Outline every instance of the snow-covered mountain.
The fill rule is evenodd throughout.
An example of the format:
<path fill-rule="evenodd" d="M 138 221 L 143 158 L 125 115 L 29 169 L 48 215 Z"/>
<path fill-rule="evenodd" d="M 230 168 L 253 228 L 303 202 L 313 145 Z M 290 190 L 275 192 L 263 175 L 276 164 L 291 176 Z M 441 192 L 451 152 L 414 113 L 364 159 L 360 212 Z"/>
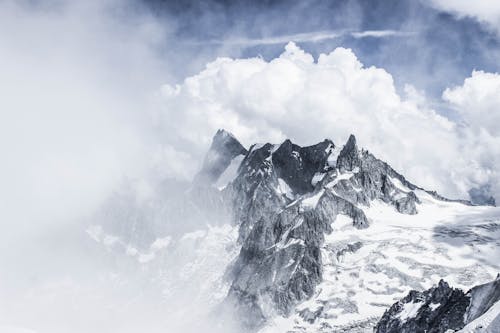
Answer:
<path fill-rule="evenodd" d="M 465 289 L 492 280 L 500 270 L 500 210 L 492 206 L 474 206 L 468 201 L 448 199 L 417 186 L 366 150 L 358 148 L 356 139 L 352 134 L 342 147 L 328 140 L 303 148 L 287 140 L 280 144 L 257 144 L 245 149 L 232 134 L 219 129 L 193 184 L 183 186 L 176 197 L 147 202 L 147 216 L 133 214 L 133 228 L 125 228 L 127 217 L 106 220 L 110 223 L 89 227 L 89 234 L 98 242 L 137 261 L 138 265 L 159 268 L 155 280 L 163 285 L 166 297 L 183 288 L 190 291 L 190 296 L 203 301 L 206 316 L 232 312 L 241 329 L 264 332 L 371 332 L 385 311 L 412 290 L 426 290 L 444 279 L 454 286 Z M 157 226 L 168 219 L 177 221 L 175 228 Z M 146 237 L 134 238 L 139 229 Z"/>

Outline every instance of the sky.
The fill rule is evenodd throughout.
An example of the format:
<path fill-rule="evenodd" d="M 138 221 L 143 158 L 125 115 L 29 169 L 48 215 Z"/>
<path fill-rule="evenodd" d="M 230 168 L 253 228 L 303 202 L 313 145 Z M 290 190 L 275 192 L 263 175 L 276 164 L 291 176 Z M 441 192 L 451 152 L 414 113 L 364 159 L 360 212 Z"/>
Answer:
<path fill-rule="evenodd" d="M 163 86 L 162 93 L 167 95 L 163 116 L 171 117 L 172 110 L 181 110 L 184 127 L 198 127 L 207 122 L 205 116 L 213 121 L 210 133 L 218 127 L 227 127 L 248 145 L 256 141 L 279 141 L 286 137 L 304 144 L 310 144 L 325 137 L 334 138 L 340 145 L 351 131 L 359 137 L 366 148 L 374 151 L 415 182 L 451 197 L 468 198 L 470 189 L 486 197 L 499 195 L 495 164 L 498 159 L 496 122 L 498 118 L 498 78 L 500 50 L 500 6 L 488 0 L 475 2 L 430 0 L 412 1 L 389 0 L 385 1 L 210 1 L 206 2 L 188 1 L 175 2 L 150 0 L 145 3 L 161 21 L 176 22 L 171 31 L 176 45 L 165 52 L 197 54 L 188 58 L 174 56 L 174 63 L 181 62 L 171 73 L 178 79 Z M 385 91 L 373 96 L 354 96 L 345 91 L 335 91 L 340 97 L 328 96 L 333 92 L 321 89 L 334 84 L 335 74 L 328 76 L 325 66 L 312 66 L 312 71 L 297 65 L 304 72 L 300 83 L 288 81 L 293 72 L 285 69 L 275 74 L 275 82 L 260 70 L 251 84 L 247 82 L 247 75 L 259 58 L 269 64 L 262 67 L 274 71 L 289 41 L 309 55 L 317 65 L 322 54 L 328 55 L 338 48 L 349 49 L 363 68 L 360 73 L 368 74 L 364 69 L 375 67 L 391 75 Z M 211 135 L 202 130 L 193 135 L 189 132 L 181 134 L 183 144 L 202 147 L 199 142 L 209 143 Z M 362 98 L 400 99 L 400 105 L 383 105 L 378 116 L 388 118 L 376 121 L 377 107 Z M 297 99 L 315 94 L 322 96 L 313 102 L 325 105 L 302 106 L 296 113 L 292 110 Z M 312 79 L 316 83 L 310 92 L 295 91 L 285 98 L 279 91 L 294 89 L 293 85 L 309 84 Z M 191 122 L 189 108 L 184 103 L 200 103 L 200 94 L 204 102 L 196 108 L 207 110 L 203 117 L 196 111 Z M 194 81 L 205 81 L 206 86 L 187 98 L 185 93 Z M 337 105 L 347 96 L 353 110 L 361 119 L 358 125 L 353 114 Z M 422 118 L 419 122 L 397 110 L 406 108 L 409 101 L 417 110 L 414 116 Z M 267 101 L 270 105 L 240 105 L 249 99 Z M 317 80 L 310 76 L 323 68 L 325 77 Z M 236 60 L 233 64 L 223 63 L 216 58 L 228 58 Z M 167 126 L 166 132 L 171 133 L 179 139 L 175 129 Z M 259 96 L 259 86 L 271 85 Z M 367 74 L 360 85 L 373 78 Z M 222 68 L 233 72 L 228 78 Z M 346 69 L 347 78 L 353 74 Z"/>
<path fill-rule="evenodd" d="M 83 236 L 76 231 L 116 192 L 129 187 L 140 200 L 156 195 L 153 187 L 166 179 L 189 181 L 199 168 L 215 132 L 222 127 L 234 133 L 246 147 L 256 142 L 280 143 L 288 138 L 301 145 L 312 144 L 329 137 L 341 146 L 351 133 L 357 136 L 359 144 L 387 162 L 414 183 L 452 198 L 468 198 L 471 191 L 478 197 L 500 199 L 500 32 L 500 3 L 496 1 L 438 0 L 243 1 L 69 0 L 0 0 L 0 215 L 0 261 L 5 273 L 0 276 L 0 299 L 7 299 L 5 293 L 15 294 L 12 282 L 22 289 L 39 279 L 39 271 L 71 266 L 76 273 L 95 260 L 71 247 Z M 0 302 L 0 312 L 9 305 Z M 70 264 L 77 255 L 79 265 Z"/>
<path fill-rule="evenodd" d="M 153 183 L 164 177 L 189 180 L 198 169 L 214 133 L 221 127 L 233 132 L 247 146 L 255 142 L 280 142 L 287 137 L 300 144 L 311 144 L 328 136 L 341 146 L 350 133 L 356 134 L 362 146 L 376 153 L 417 184 L 454 198 L 467 198 L 470 190 L 500 199 L 500 177 L 498 173 L 499 105 L 500 7 L 492 1 L 446 1 L 433 0 L 341 1 L 131 1 L 1 0 L 0 5 L 0 92 L 0 145 L 4 153 L 0 171 L 3 221 L 15 220 L 20 232 L 76 219 L 90 213 L 123 182 L 132 179 Z"/>

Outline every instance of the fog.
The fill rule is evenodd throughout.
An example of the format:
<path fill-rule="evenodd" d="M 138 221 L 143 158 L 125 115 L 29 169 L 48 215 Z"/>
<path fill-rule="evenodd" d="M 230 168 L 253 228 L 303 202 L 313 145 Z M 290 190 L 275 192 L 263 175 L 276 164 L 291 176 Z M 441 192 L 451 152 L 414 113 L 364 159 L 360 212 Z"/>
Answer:
<path fill-rule="evenodd" d="M 302 145 L 329 137 L 341 144 L 352 131 L 366 148 L 375 150 L 416 183 L 448 195 L 465 198 L 472 187 L 499 198 L 500 178 L 496 167 L 499 161 L 498 104 L 499 70 L 493 65 L 500 51 L 494 33 L 469 20 L 478 35 L 474 60 L 450 59 L 442 49 L 429 45 L 427 9 L 405 8 L 409 21 L 369 24 L 370 14 L 380 10 L 362 1 L 339 2 L 334 11 L 321 1 L 274 5 L 238 3 L 232 7 L 218 1 L 187 5 L 149 1 L 0 0 L 0 267 L 0 332 L 161 332 L 196 331 L 235 332 L 230 313 L 218 310 L 227 290 L 226 269 L 238 252 L 236 230 L 227 216 L 207 206 L 195 215 L 179 211 L 179 197 L 188 190 L 191 178 L 199 168 L 214 131 L 225 126 L 247 146 L 255 142 L 279 142 L 288 137 Z M 448 33 L 459 55 L 471 51 L 458 22 L 452 21 L 440 31 Z M 425 50 L 416 62 L 399 48 L 400 43 Z M 439 24 L 443 14 L 432 12 L 432 24 Z M 303 20 L 303 10 L 317 19 Z M 304 99 L 303 91 L 317 100 Z M 401 60 L 391 55 L 399 49 Z"/>
<path fill-rule="evenodd" d="M 171 38 L 169 22 L 152 17 L 142 5 L 132 2 L 108 0 L 75 2 L 57 1 L 0 1 L 0 92 L 0 149 L 3 158 L 0 168 L 1 273 L 0 278 L 0 330 L 11 332 L 21 328 L 41 332 L 136 332 L 179 331 L 171 325 L 194 325 L 190 320 L 173 320 L 174 309 L 181 308 L 205 315 L 207 304 L 187 302 L 194 293 L 189 284 L 184 285 L 184 298 L 163 296 L 169 288 L 153 279 L 159 279 L 161 268 L 145 267 L 119 249 L 107 247 L 93 240 L 85 230 L 96 222 L 97 212 L 107 205 L 113 193 L 121 193 L 126 186 L 143 189 L 163 177 L 188 178 L 185 158 L 156 133 L 151 112 L 155 94 L 162 84 L 172 79 L 168 57 L 162 57 L 162 50 Z M 183 264 L 164 258 L 165 262 L 174 269 Z"/>

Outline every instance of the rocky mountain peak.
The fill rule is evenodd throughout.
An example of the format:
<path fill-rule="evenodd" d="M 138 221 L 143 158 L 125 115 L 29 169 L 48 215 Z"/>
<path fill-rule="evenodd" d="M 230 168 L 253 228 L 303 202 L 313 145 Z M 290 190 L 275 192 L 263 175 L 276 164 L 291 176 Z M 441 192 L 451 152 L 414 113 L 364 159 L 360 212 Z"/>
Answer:
<path fill-rule="evenodd" d="M 348 139 L 348 140 L 342 149 L 337 160 L 337 168 L 342 171 L 352 171 L 361 165 L 358 148 L 355 136 L 351 134 Z"/>
<path fill-rule="evenodd" d="M 238 226 L 241 250 L 228 275 L 232 281 L 227 300 L 231 306 L 239 309 L 249 320 L 247 324 L 255 329 L 275 313 L 288 315 L 297 304 L 309 298 L 314 294 L 316 286 L 322 281 L 323 269 L 321 249 L 326 236 L 332 232 L 332 225 L 340 214 L 350 220 L 356 229 L 368 228 L 370 223 L 364 211 L 376 200 L 386 204 L 402 214 L 418 214 L 418 206 L 421 202 L 416 191 L 425 191 L 409 182 L 386 163 L 378 159 L 367 151 L 358 148 L 355 136 L 351 135 L 339 153 L 334 143 L 328 139 L 310 146 L 300 146 L 288 139 L 280 144 L 253 144 L 248 151 L 230 133 L 220 130 L 215 136 L 199 176 L 214 182 L 236 156 L 244 155 L 235 176 L 221 191 L 221 200 L 226 201 L 232 212 L 233 223 Z M 440 201 L 439 195 L 426 192 Z"/>
<path fill-rule="evenodd" d="M 215 150 L 222 154 L 227 153 L 230 155 L 236 156 L 241 154 L 246 155 L 247 151 L 236 138 L 233 134 L 223 129 L 219 129 L 214 136 L 212 140 L 212 144 L 211 145 L 210 150 Z"/>
<path fill-rule="evenodd" d="M 459 330 L 484 314 L 496 303 L 500 300 L 500 279 L 474 287 L 466 293 L 459 289 L 450 287 L 444 280 L 440 280 L 437 286 L 422 292 L 413 290 L 404 298 L 390 307 L 384 314 L 376 326 L 375 333 L 398 333 L 431 332 L 442 333 Z M 485 329 L 484 332 L 491 332 Z"/>
<path fill-rule="evenodd" d="M 206 183 L 211 184 L 215 182 L 229 165 L 234 158 L 239 155 L 246 155 L 247 151 L 239 141 L 235 138 L 233 134 L 223 129 L 219 129 L 214 136 L 210 147 L 205 157 L 201 170 L 195 177 L 195 182 Z"/>
<path fill-rule="evenodd" d="M 330 152 L 329 148 L 334 146 L 332 141 L 326 140 L 315 145 L 303 147 L 294 144 L 289 140 L 285 140 L 272 155 L 272 161 L 277 173 L 278 177 L 284 180 L 291 188 L 295 193 L 302 194 L 310 192 L 314 189 L 312 182 L 313 177 L 316 173 L 329 171 L 327 162 Z"/>

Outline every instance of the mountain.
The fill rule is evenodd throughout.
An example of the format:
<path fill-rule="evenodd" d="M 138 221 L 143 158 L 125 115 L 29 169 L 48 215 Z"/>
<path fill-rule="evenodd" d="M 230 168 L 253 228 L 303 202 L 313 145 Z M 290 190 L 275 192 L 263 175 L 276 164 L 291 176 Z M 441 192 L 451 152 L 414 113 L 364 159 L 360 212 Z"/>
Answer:
<path fill-rule="evenodd" d="M 452 288 L 442 279 L 437 286 L 422 292 L 413 290 L 404 298 L 390 307 L 384 314 L 376 326 L 375 333 L 425 333 L 443 333 L 449 331 L 474 332 L 500 332 L 500 327 L 500 274 L 494 281 L 476 286 L 465 293 L 459 289 Z"/>
<path fill-rule="evenodd" d="M 219 129 L 213 138 L 210 148 L 205 157 L 201 170 L 195 177 L 194 182 L 197 183 L 207 183 L 212 184 L 217 181 L 235 158 L 241 155 L 246 155 L 247 151 L 235 137 L 230 133 L 225 130 Z"/>
<path fill-rule="evenodd" d="M 310 298 L 323 278 L 323 261 L 321 249 L 324 244 L 325 236 L 332 233 L 331 226 L 340 214 L 349 218 L 356 229 L 369 228 L 369 221 L 363 209 L 375 201 L 382 202 L 401 214 L 416 215 L 421 201 L 415 192 L 417 190 L 436 200 L 451 201 L 431 192 L 427 192 L 410 182 L 384 162 L 378 159 L 366 150 L 359 149 L 355 138 L 352 134 L 345 145 L 340 149 L 329 139 L 312 146 L 301 147 L 287 140 L 277 145 L 270 144 L 252 145 L 240 165 L 236 177 L 222 190 L 234 210 L 233 220 L 239 227 L 240 253 L 231 270 L 233 279 L 228 298 L 241 312 L 251 327 L 258 327 L 275 314 L 287 316 L 298 303 Z M 233 152 L 228 151 L 217 154 L 227 156 Z M 214 144 L 220 135 L 219 131 L 214 138 Z M 213 155 L 211 148 L 207 156 Z M 470 205 L 469 201 L 461 204 Z"/>
<path fill-rule="evenodd" d="M 358 145 L 354 134 L 342 146 L 326 139 L 314 145 L 301 147 L 288 139 L 279 144 L 254 144 L 247 149 L 229 132 L 220 129 L 215 135 L 200 170 L 191 184 L 158 183 L 151 200 L 120 199 L 118 207 L 113 203 L 111 211 L 127 209 L 116 218 L 100 219 L 110 222 L 93 225 L 89 232 L 93 239 L 107 249 L 126 256 L 128 261 L 135 261 L 142 271 L 150 271 L 152 281 L 162 286 L 173 313 L 182 313 L 194 303 L 204 305 L 191 312 L 187 322 L 205 322 L 195 319 L 199 315 L 215 317 L 209 326 L 220 332 L 227 322 L 219 317 L 232 314 L 240 330 L 263 333 L 288 332 L 372 332 L 386 310 L 412 290 L 423 292 L 443 279 L 464 290 L 493 279 L 500 270 L 498 259 L 500 255 L 500 210 L 492 206 L 478 206 L 463 200 L 451 200 L 414 184 L 389 165 Z"/>

